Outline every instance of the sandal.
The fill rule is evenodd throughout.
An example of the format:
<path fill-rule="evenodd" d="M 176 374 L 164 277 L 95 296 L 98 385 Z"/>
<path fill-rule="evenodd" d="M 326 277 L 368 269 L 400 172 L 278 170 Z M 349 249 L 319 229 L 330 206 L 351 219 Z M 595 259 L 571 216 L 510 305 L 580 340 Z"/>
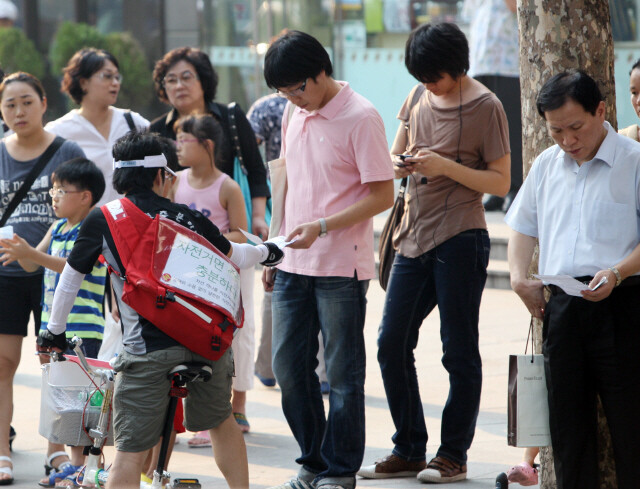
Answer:
<path fill-rule="evenodd" d="M 63 479 L 59 481 L 54 485 L 55 489 L 62 489 L 70 487 L 74 488 L 77 487 L 81 487 L 81 481 L 77 481 L 79 477 L 81 472 L 77 471 L 72 474 L 67 476 Z"/>
<path fill-rule="evenodd" d="M 42 487 L 55 488 L 57 483 L 63 480 L 79 471 L 83 466 L 74 466 L 69 460 L 60 464 L 58 468 L 54 469 L 49 473 L 48 478 L 39 481 L 38 485 Z"/>
<path fill-rule="evenodd" d="M 239 413 L 235 412 L 237 413 L 233 413 L 235 419 L 237 423 L 240 427 L 242 433 L 248 433 L 250 430 L 250 425 L 244 413 Z"/>
<path fill-rule="evenodd" d="M 11 467 L 7 466 L 8 467 L 0 467 L 0 474 L 6 474 L 10 478 L 0 479 L 0 486 L 13 484 L 14 480 L 13 475 L 13 466 L 11 458 L 6 456 L 0 456 L 0 461 L 11 463 Z"/>
<path fill-rule="evenodd" d="M 202 448 L 211 447 L 212 445 L 209 433 L 208 431 L 200 431 L 194 435 L 191 439 L 189 439 L 187 443 L 189 448 Z"/>
<path fill-rule="evenodd" d="M 510 468 L 507 473 L 508 481 L 511 483 L 518 483 L 523 486 L 538 485 L 538 478 L 537 463 L 532 466 L 523 461 L 519 464 Z"/>
<path fill-rule="evenodd" d="M 51 455 L 46 456 L 44 465 L 45 473 L 47 476 L 53 471 L 57 469 L 57 467 L 53 466 L 53 462 L 56 458 L 65 456 L 69 462 L 70 460 L 68 454 L 64 451 L 53 452 Z M 58 467 L 61 465 L 59 463 Z"/>

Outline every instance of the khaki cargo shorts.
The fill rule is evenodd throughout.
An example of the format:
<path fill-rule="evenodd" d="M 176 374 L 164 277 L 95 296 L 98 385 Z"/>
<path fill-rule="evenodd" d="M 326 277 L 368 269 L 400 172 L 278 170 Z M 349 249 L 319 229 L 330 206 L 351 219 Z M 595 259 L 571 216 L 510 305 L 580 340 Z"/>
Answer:
<path fill-rule="evenodd" d="M 114 369 L 117 373 L 113 406 L 114 410 L 114 432 L 116 448 L 120 451 L 129 452 L 140 452 L 154 447 L 161 436 L 170 398 L 168 394 L 171 382 L 166 376 L 175 366 L 188 362 L 202 363 L 211 366 L 213 371 L 212 378 L 207 382 L 196 382 L 187 384 L 188 395 L 184 402 L 185 412 L 185 429 L 197 432 L 217 427 L 231 415 L 231 388 L 234 371 L 233 353 L 230 347 L 218 361 L 208 360 L 181 346 L 177 346 L 156 351 L 143 355 L 134 355 L 123 351 L 114 362 Z"/>

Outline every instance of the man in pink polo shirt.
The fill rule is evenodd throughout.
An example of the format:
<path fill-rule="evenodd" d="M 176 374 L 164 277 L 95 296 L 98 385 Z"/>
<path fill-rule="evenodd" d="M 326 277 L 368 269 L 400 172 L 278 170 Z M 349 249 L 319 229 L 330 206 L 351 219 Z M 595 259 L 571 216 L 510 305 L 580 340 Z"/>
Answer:
<path fill-rule="evenodd" d="M 372 217 L 393 204 L 393 169 L 381 118 L 371 103 L 353 91 L 348 84 L 332 79 L 332 65 L 327 52 L 314 37 L 298 31 L 289 31 L 272 44 L 265 57 L 264 75 L 268 86 L 276 89 L 296 107 L 288 121 L 283 119 L 281 156 L 286 158 L 288 187 L 283 222 L 279 234 L 297 238 L 278 270 L 268 269 L 263 276 L 266 290 L 273 289 L 273 369 L 282 393 L 282 408 L 302 454 L 296 461 L 300 466 L 298 476 L 277 488 L 282 489 L 352 489 L 363 458 L 365 438 L 364 404 L 365 356 L 363 332 L 368 284 L 374 273 L 373 234 Z M 323 333 L 327 375 L 331 390 L 329 414 L 325 416 L 319 381 L 315 371 L 319 330 Z"/>

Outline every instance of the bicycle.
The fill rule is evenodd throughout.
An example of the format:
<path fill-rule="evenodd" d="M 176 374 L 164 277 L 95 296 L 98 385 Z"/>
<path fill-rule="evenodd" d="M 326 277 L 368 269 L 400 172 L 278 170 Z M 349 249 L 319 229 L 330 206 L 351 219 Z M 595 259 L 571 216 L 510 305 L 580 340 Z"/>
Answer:
<path fill-rule="evenodd" d="M 86 399 L 82 417 L 82 429 L 92 442 L 89 451 L 86 465 L 81 470 L 77 479 L 81 487 L 103 489 L 108 479 L 108 471 L 101 467 L 103 456 L 102 448 L 109 437 L 111 411 L 115 382 L 115 374 L 107 363 L 86 358 L 80 347 L 83 343 L 80 338 L 75 337 L 68 341 L 69 349 L 73 350 L 77 357 L 54 352 L 51 353 L 53 363 L 67 361 L 77 364 L 90 380 L 89 389 L 96 388 L 91 392 L 86 392 Z M 200 489 L 201 485 L 196 478 L 177 478 L 172 482 L 163 486 L 162 481 L 171 478 L 171 474 L 164 470 L 164 461 L 166 456 L 178 399 L 186 397 L 188 393 L 187 384 L 191 382 L 208 381 L 212 375 L 212 370 L 208 365 L 196 363 L 187 363 L 176 366 L 169 372 L 168 377 L 172 382 L 169 394 L 170 400 L 163 428 L 163 435 L 158 462 L 152 483 L 141 482 L 140 489 Z M 85 424 L 85 417 L 87 406 L 98 407 L 99 401 L 100 413 L 95 428 L 86 429 Z M 41 429 L 44 422 L 41 415 Z M 43 382 L 43 388 L 48 386 Z M 46 404 L 43 399 L 43 409 Z"/>

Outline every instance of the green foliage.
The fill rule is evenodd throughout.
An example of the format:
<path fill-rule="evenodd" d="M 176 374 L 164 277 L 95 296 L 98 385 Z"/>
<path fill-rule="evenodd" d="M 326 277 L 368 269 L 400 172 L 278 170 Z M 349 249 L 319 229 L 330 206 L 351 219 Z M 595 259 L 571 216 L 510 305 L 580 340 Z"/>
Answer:
<path fill-rule="evenodd" d="M 100 49 L 107 49 L 107 38 L 94 27 L 87 24 L 67 21 L 62 24 L 56 33 L 50 51 L 49 56 L 52 72 L 55 77 L 62 77 L 62 70 L 75 52 L 85 47 L 92 47 Z"/>
<path fill-rule="evenodd" d="M 139 112 L 144 111 L 153 94 L 152 74 L 145 54 L 139 43 L 127 32 L 115 32 L 107 35 L 107 50 L 118 60 L 119 70 L 123 77 L 123 81 L 118 99 L 118 106 L 131 109 Z"/>
<path fill-rule="evenodd" d="M 32 41 L 26 37 L 22 30 L 14 27 L 7 27 L 5 28 L 0 28 L 0 66 L 4 71 L 7 74 L 17 71 L 25 71 L 35 76 L 39 79 L 42 79 L 45 73 L 45 68 L 43 60 Z"/>

